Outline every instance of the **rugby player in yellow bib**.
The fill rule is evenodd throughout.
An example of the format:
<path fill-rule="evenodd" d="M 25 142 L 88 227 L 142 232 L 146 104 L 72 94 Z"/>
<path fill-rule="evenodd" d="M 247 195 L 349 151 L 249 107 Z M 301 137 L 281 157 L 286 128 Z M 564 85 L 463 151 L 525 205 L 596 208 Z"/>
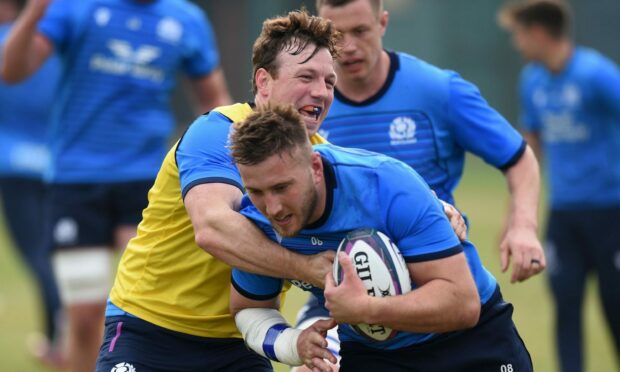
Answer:
<path fill-rule="evenodd" d="M 332 252 L 309 257 L 293 253 L 270 241 L 244 217 L 238 213 L 243 190 L 240 176 L 230 157 L 227 145 L 231 124 L 240 121 L 253 112 L 253 103 L 240 103 L 231 106 L 221 107 L 197 119 L 166 156 L 153 187 L 149 193 L 149 205 L 145 210 L 135 238 L 130 241 L 121 260 L 107 307 L 105 336 L 97 363 L 97 371 L 108 372 L 116 367 L 139 371 L 160 371 L 271 370 L 270 362 L 246 348 L 229 311 L 229 296 L 231 265 L 251 272 L 285 278 L 299 278 L 322 287 L 326 271 L 331 270 Z M 325 142 L 316 133 L 332 102 L 336 77 L 333 66 L 338 34 L 329 22 L 302 12 L 292 12 L 285 16 L 265 21 L 262 32 L 253 47 L 253 84 L 256 106 L 262 107 L 274 102 L 291 104 L 301 113 L 313 143 Z"/>

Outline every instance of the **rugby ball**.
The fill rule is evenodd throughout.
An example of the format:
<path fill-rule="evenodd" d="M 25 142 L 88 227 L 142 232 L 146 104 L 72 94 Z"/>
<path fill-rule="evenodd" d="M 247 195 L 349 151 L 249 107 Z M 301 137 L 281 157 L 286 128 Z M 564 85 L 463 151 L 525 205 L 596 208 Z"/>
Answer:
<path fill-rule="evenodd" d="M 352 231 L 348 233 L 339 245 L 337 252 L 345 252 L 349 257 L 358 276 L 362 280 L 370 296 L 380 297 L 400 295 L 411 291 L 411 281 L 408 268 L 398 248 L 386 235 L 374 229 L 365 228 Z M 384 341 L 394 337 L 398 332 L 382 325 L 362 324 L 350 325 L 359 334 L 371 340 Z M 333 275 L 337 285 L 342 281 L 343 273 L 337 255 L 333 267 Z"/>

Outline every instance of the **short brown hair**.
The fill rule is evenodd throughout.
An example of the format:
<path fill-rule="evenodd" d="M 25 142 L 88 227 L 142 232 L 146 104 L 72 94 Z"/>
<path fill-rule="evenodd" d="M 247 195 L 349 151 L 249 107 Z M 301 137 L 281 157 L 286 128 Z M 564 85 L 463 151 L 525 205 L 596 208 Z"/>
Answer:
<path fill-rule="evenodd" d="M 500 11 L 499 15 L 500 23 L 507 28 L 516 23 L 524 26 L 527 28 L 536 25 L 543 27 L 549 35 L 556 39 L 560 39 L 569 35 L 570 30 L 571 12 L 569 7 L 563 0 L 529 0 L 531 1 L 511 2 L 504 6 Z"/>
<path fill-rule="evenodd" d="M 339 7 L 347 5 L 352 2 L 357 0 L 316 0 L 315 6 L 317 11 L 319 11 L 321 7 L 326 6 L 335 7 Z M 364 0 L 369 2 L 373 10 L 378 14 L 383 8 L 383 0 Z"/>
<path fill-rule="evenodd" d="M 337 58 L 337 46 L 341 38 L 340 34 L 329 20 L 310 15 L 306 10 L 288 12 L 288 15 L 269 19 L 264 21 L 261 33 L 254 43 L 252 57 L 253 67 L 252 82 L 253 93 L 257 92 L 255 77 L 258 69 L 263 68 L 269 72 L 272 76 L 276 77 L 278 72 L 277 57 L 280 52 L 285 51 L 293 55 L 301 54 L 311 43 L 316 48 L 311 57 L 321 48 L 327 48 L 333 58 Z"/>
<path fill-rule="evenodd" d="M 286 153 L 292 154 L 297 147 L 311 147 L 306 128 L 300 115 L 291 105 L 267 105 L 250 115 L 242 122 L 235 124 L 234 130 L 230 136 L 230 148 L 232 157 L 235 163 L 245 165 L 257 165 L 273 155 Z"/>

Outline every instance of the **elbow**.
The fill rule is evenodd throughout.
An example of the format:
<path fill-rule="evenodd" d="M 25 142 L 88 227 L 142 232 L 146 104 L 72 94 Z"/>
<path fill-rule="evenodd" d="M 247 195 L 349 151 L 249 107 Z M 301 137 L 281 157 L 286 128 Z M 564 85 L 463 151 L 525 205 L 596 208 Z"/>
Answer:
<path fill-rule="evenodd" d="M 195 231 L 195 243 L 201 248 L 210 254 L 215 255 L 214 252 L 217 248 L 218 244 L 214 230 L 207 227 L 203 227 Z"/>
<path fill-rule="evenodd" d="M 480 318 L 481 308 L 479 297 L 478 297 L 477 292 L 475 298 L 472 298 L 465 301 L 460 308 L 461 309 L 459 319 L 459 328 L 466 329 L 475 327 L 478 323 Z"/>
<path fill-rule="evenodd" d="M 19 74 L 12 73 L 10 72 L 5 64 L 3 64 L 0 68 L 0 78 L 7 84 L 15 84 L 19 83 L 24 80 L 24 77 L 21 77 L 17 75 Z"/>

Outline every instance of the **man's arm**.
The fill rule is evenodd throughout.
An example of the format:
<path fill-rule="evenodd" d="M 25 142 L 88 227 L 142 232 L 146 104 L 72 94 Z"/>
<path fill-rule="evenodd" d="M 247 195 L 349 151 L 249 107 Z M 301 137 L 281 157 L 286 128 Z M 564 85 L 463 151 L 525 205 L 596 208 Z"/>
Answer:
<path fill-rule="evenodd" d="M 209 74 L 202 77 L 190 80 L 191 87 L 196 101 L 197 114 L 202 114 L 209 111 L 215 107 L 217 107 L 231 104 L 232 100 L 229 94 L 222 68 L 217 68 Z"/>
<path fill-rule="evenodd" d="M 2 52 L 0 71 L 2 79 L 9 83 L 18 83 L 31 75 L 40 68 L 40 67 L 53 52 L 53 45 L 47 38 L 38 32 L 37 27 L 37 23 L 44 15 L 50 0 L 31 0 L 15 23 L 6 39 Z"/>
<path fill-rule="evenodd" d="M 311 368 L 317 368 L 323 371 L 331 371 L 331 367 L 323 360 L 326 359 L 334 364 L 338 362 L 335 357 L 327 348 L 328 344 L 326 338 L 326 332 L 337 324 L 332 320 L 319 320 L 309 327 L 303 330 L 292 328 L 288 325 L 277 309 L 278 303 L 278 297 L 269 300 L 261 301 L 251 299 L 239 293 L 232 285 L 231 287 L 230 305 L 231 313 L 235 318 L 236 325 L 242 334 L 247 345 L 257 353 L 271 359 L 291 365 L 299 365 L 304 364 Z"/>
<path fill-rule="evenodd" d="M 533 150 L 528 146 L 518 162 L 508 169 L 505 173 L 511 197 L 510 207 L 506 230 L 500 244 L 501 268 L 505 272 L 512 260 L 512 271 L 511 282 L 522 281 L 542 271 L 547 266 L 542 246 L 538 238 L 538 209 L 540 182 L 539 167 Z"/>
<path fill-rule="evenodd" d="M 228 264 L 246 271 L 281 278 L 298 278 L 323 288 L 325 273 L 331 270 L 334 252 L 327 252 L 317 255 L 308 256 L 295 253 L 282 247 L 268 239 L 256 226 L 238 212 L 240 202 L 242 195 L 238 188 L 227 184 L 217 183 L 207 183 L 192 187 L 187 193 L 184 200 L 186 208 L 194 228 L 196 243 L 210 254 Z"/>
<path fill-rule="evenodd" d="M 408 264 L 410 275 L 418 288 L 408 293 L 399 296 L 377 297 L 370 296 L 355 271 L 349 257 L 340 252 L 339 261 L 343 267 L 344 278 L 342 283 L 336 287 L 331 273 L 327 273 L 325 290 L 326 306 L 337 323 L 358 324 L 362 323 L 379 324 L 398 330 L 414 332 L 448 332 L 473 327 L 478 323 L 480 312 L 480 298 L 463 252 L 444 258 L 435 260 Z"/>

